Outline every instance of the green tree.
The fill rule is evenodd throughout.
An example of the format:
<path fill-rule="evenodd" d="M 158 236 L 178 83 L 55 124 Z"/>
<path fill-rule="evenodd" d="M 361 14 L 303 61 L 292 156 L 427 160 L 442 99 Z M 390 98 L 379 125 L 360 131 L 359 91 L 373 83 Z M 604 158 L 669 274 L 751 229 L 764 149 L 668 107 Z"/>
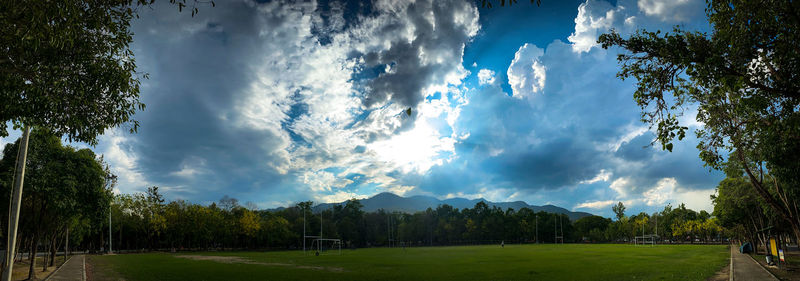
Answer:
<path fill-rule="evenodd" d="M 618 220 L 620 220 L 625 217 L 624 211 L 625 213 L 626 208 L 622 202 L 617 202 L 619 203 L 613 206 L 612 207 L 612 211 L 614 212 L 617 219 Z"/>
<path fill-rule="evenodd" d="M 707 15 L 712 30 L 710 34 L 686 31 L 677 28 L 671 33 L 639 31 L 626 39 L 614 31 L 600 36 L 599 41 L 605 49 L 616 45 L 627 51 L 617 56 L 622 66 L 618 76 L 623 79 L 632 77 L 638 80 L 634 98 L 642 110 L 642 120 L 657 128 L 657 140 L 665 150 L 672 150 L 674 138 L 681 140 L 688 128 L 677 119 L 688 106 L 697 106 L 697 120 L 704 125 L 697 133 L 701 159 L 710 167 L 723 170 L 725 161 L 724 154 L 733 151 L 733 157 L 726 160 L 739 162 L 752 185 L 753 190 L 784 220 L 789 223 L 796 238 L 800 239 L 800 217 L 795 201 L 800 192 L 800 114 L 797 109 L 800 105 L 800 47 L 798 2 L 762 0 L 708 1 Z M 762 166 L 774 176 L 768 181 L 761 177 Z"/>
<path fill-rule="evenodd" d="M 611 223 L 610 219 L 599 216 L 588 216 L 579 219 L 575 221 L 574 226 L 576 232 L 577 238 L 582 240 L 584 237 L 590 241 L 597 242 L 605 240 L 603 234 Z"/>
<path fill-rule="evenodd" d="M 90 149 L 75 150 L 71 147 L 62 145 L 59 137 L 46 130 L 36 129 L 31 133 L 33 137 L 31 142 L 32 152 L 29 157 L 28 190 L 23 196 L 21 229 L 20 236 L 27 241 L 32 252 L 39 249 L 36 245 L 42 245 L 48 254 L 41 266 L 45 269 L 53 264 L 56 251 L 61 245 L 63 235 L 76 221 L 85 220 L 101 225 L 107 213 L 110 196 L 110 189 L 106 188 L 106 179 L 113 177 L 107 169 L 103 169 L 102 159 L 98 159 Z M 0 162 L 1 175 L 11 175 L 15 156 L 11 151 L 18 150 L 19 141 L 6 146 L 3 158 Z M 10 195 L 11 187 L 10 182 L 0 182 L 2 194 Z M 32 261 L 29 268 L 29 277 L 33 276 L 35 261 Z"/>

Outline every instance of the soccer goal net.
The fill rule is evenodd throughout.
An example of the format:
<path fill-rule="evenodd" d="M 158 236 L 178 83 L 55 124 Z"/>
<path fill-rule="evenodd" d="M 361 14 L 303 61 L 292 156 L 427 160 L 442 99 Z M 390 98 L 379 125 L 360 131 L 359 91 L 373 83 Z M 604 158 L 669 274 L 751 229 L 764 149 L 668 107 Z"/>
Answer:
<path fill-rule="evenodd" d="M 634 244 L 637 245 L 643 245 L 641 246 L 647 245 L 651 245 L 649 246 L 655 245 L 657 240 L 658 240 L 658 235 L 651 234 L 649 235 L 635 236 L 634 239 Z"/>
<path fill-rule="evenodd" d="M 315 255 L 321 255 L 325 253 L 333 253 L 341 255 L 341 248 L 342 244 L 341 239 L 333 239 L 319 238 L 312 241 L 311 249 L 316 250 Z"/>

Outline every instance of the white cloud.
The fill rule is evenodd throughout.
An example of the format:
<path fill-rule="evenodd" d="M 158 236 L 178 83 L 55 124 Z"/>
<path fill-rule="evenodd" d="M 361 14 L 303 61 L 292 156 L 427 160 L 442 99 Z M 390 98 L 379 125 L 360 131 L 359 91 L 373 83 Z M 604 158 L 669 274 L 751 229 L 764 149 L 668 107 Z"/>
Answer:
<path fill-rule="evenodd" d="M 366 197 L 352 192 L 341 191 L 337 191 L 331 194 L 313 194 L 316 203 L 336 203 L 345 201 L 353 198 L 358 199 Z"/>
<path fill-rule="evenodd" d="M 625 197 L 628 193 L 627 191 L 631 189 L 631 182 L 630 178 L 626 177 L 621 177 L 614 180 L 609 187 L 615 191 L 616 191 L 619 197 Z"/>
<path fill-rule="evenodd" d="M 663 178 L 657 182 L 656 186 L 647 191 L 642 194 L 645 204 L 649 206 L 658 206 L 662 205 L 675 195 L 674 193 L 677 185 L 677 181 L 673 178 Z"/>
<path fill-rule="evenodd" d="M 681 188 L 675 178 L 661 178 L 654 187 L 642 194 L 642 199 L 647 206 L 663 206 L 669 203 L 676 205 L 684 202 L 688 208 L 698 211 L 705 210 L 709 212 L 713 211 L 713 207 L 709 196 L 715 193 L 715 188 L 708 189 L 690 190 Z"/>
<path fill-rule="evenodd" d="M 332 191 L 332 187 L 337 189 L 342 188 L 354 182 L 349 179 L 343 177 L 337 176 L 330 172 L 324 171 L 308 171 L 303 174 L 303 183 L 310 187 L 311 191 L 317 192 Z"/>
<path fill-rule="evenodd" d="M 644 134 L 648 132 L 648 126 L 639 126 L 630 124 L 622 128 L 622 135 L 618 138 L 610 142 L 606 143 L 599 144 L 597 147 L 598 150 L 605 151 L 614 152 L 618 151 L 621 146 L 625 143 L 629 142 L 635 138 Z"/>
<path fill-rule="evenodd" d="M 146 187 L 150 184 L 139 170 L 136 154 L 131 149 L 130 140 L 124 136 L 120 129 L 108 130 L 108 133 L 100 137 L 99 143 L 105 143 L 105 149 L 102 151 L 103 159 L 108 163 L 113 174 L 117 175 L 118 179 L 117 186 L 114 191 L 116 193 L 131 193 L 144 191 Z"/>
<path fill-rule="evenodd" d="M 567 38 L 572 44 L 573 51 L 578 53 L 583 52 L 588 52 L 592 47 L 597 46 L 597 40 L 600 33 L 608 31 L 617 19 L 617 11 L 622 8 L 613 9 L 610 4 L 604 1 L 587 0 L 586 2 L 581 4 L 578 9 L 578 14 L 574 21 L 575 23 L 575 31 Z"/>
<path fill-rule="evenodd" d="M 702 12 L 702 5 L 703 1 L 695 0 L 638 0 L 637 5 L 640 10 L 649 16 L 656 17 L 664 21 L 683 21 L 688 20 L 690 16 L 691 16 L 697 13 L 699 8 Z"/>
<path fill-rule="evenodd" d="M 495 72 L 491 70 L 487 69 L 481 69 L 478 74 L 479 84 L 480 85 L 493 84 L 495 80 Z"/>
<path fill-rule="evenodd" d="M 544 89 L 546 77 L 546 69 L 539 59 L 544 54 L 544 50 L 532 44 L 525 43 L 515 54 L 515 57 L 512 61 L 507 72 L 509 83 L 512 89 L 514 97 L 519 98 L 525 97 L 541 91 Z"/>
<path fill-rule="evenodd" d="M 416 187 L 415 186 L 397 185 L 399 186 L 395 186 L 387 188 L 387 192 L 388 191 L 397 195 L 402 196 L 416 189 Z"/>
<path fill-rule="evenodd" d="M 607 182 L 613 174 L 609 171 L 604 170 L 606 169 L 601 169 L 599 173 L 594 177 L 592 179 L 586 180 L 579 182 L 581 184 L 590 184 L 595 183 L 601 181 Z"/>
<path fill-rule="evenodd" d="M 598 210 L 607 208 L 616 203 L 612 200 L 606 200 L 604 201 L 589 201 L 582 203 L 579 204 L 574 207 L 574 209 L 588 208 L 589 209 Z"/>

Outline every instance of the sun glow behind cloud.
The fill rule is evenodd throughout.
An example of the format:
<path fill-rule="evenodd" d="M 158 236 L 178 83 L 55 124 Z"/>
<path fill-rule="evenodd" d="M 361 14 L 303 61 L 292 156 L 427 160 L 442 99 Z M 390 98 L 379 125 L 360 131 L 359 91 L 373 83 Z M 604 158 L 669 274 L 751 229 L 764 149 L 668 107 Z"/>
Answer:
<path fill-rule="evenodd" d="M 381 161 L 388 162 L 399 167 L 405 173 L 413 172 L 424 173 L 434 165 L 442 165 L 444 161 L 443 158 L 448 154 L 454 153 L 454 147 L 455 139 L 448 137 L 441 137 L 438 132 L 428 122 L 422 121 L 417 123 L 413 129 L 399 134 L 387 140 L 376 142 L 368 145 L 368 148 L 376 152 L 377 156 Z"/>

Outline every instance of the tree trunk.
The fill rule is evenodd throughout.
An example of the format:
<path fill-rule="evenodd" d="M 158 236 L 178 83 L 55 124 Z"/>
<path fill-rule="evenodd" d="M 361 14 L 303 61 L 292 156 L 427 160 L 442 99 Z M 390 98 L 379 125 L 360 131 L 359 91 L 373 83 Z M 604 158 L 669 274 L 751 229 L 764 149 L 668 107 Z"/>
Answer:
<path fill-rule="evenodd" d="M 35 272 L 34 267 L 35 269 L 35 261 L 37 246 L 38 237 L 38 233 L 34 233 L 33 239 L 32 239 L 31 243 L 29 259 L 30 261 L 29 269 L 28 280 L 36 280 Z"/>
<path fill-rule="evenodd" d="M 57 249 L 61 246 L 57 244 L 58 237 L 57 233 L 59 232 L 55 231 L 51 237 L 50 248 L 50 253 L 49 266 L 54 266 L 54 261 L 55 263 Z"/>
<path fill-rule="evenodd" d="M 776 200 L 768 191 L 753 173 L 749 167 L 743 153 L 737 149 L 736 153 L 748 176 L 752 185 L 758 194 L 771 206 L 773 210 L 790 224 L 797 239 L 800 241 L 800 221 L 792 210 L 791 206 L 787 206 L 788 202 L 786 201 L 782 201 L 783 205 Z"/>
<path fill-rule="evenodd" d="M 49 264 L 48 258 L 49 259 L 50 244 L 48 240 L 47 247 L 45 253 L 43 257 L 42 266 L 42 272 L 46 272 Z"/>

